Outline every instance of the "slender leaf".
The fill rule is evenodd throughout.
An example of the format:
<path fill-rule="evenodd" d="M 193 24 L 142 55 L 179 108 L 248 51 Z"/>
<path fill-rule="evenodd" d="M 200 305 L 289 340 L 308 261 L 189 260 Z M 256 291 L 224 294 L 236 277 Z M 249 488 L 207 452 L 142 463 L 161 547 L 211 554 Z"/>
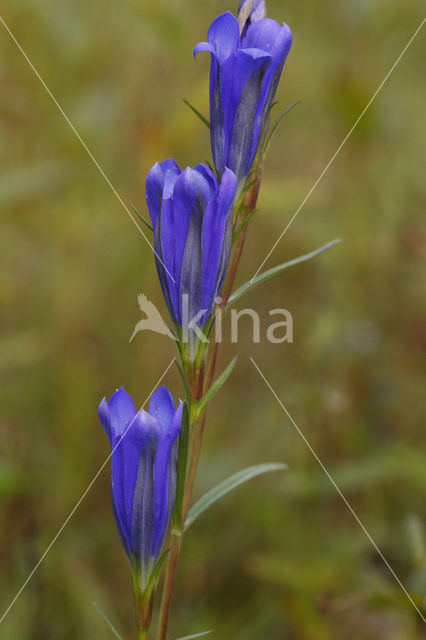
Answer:
<path fill-rule="evenodd" d="M 187 465 L 189 445 L 189 413 L 186 401 L 183 408 L 182 423 L 179 439 L 177 477 L 176 497 L 174 513 L 173 517 L 175 526 L 180 530 L 182 529 L 183 519 L 183 505 L 186 481 Z"/>
<path fill-rule="evenodd" d="M 185 376 L 182 368 L 180 364 L 175 359 L 175 364 L 178 370 L 180 376 L 182 380 L 184 386 L 186 399 L 189 404 L 190 401 L 190 392 L 187 380 Z"/>
<path fill-rule="evenodd" d="M 96 602 L 93 602 L 93 605 L 97 610 L 103 618 L 115 637 L 119 640 L 123 640 L 122 636 L 120 635 L 106 615 L 105 613 Z"/>
<path fill-rule="evenodd" d="M 268 114 L 269 116 L 271 112 L 274 107 L 280 103 L 278 101 L 274 101 L 276 102 L 273 102 L 268 110 L 267 116 Z"/>
<path fill-rule="evenodd" d="M 268 280 L 274 276 L 291 267 L 310 260 L 323 253 L 337 244 L 342 240 L 340 239 L 334 239 L 334 240 L 315 250 L 272 268 L 244 284 L 231 295 L 228 302 L 228 306 L 260 284 Z"/>
<path fill-rule="evenodd" d="M 247 178 L 245 185 L 234 205 L 234 214 L 236 218 L 243 205 L 244 199 L 248 192 L 253 186 L 257 180 L 253 179 L 254 171 L 252 170 Z M 255 159 L 254 165 L 257 163 Z"/>
<path fill-rule="evenodd" d="M 234 244 L 245 227 L 257 211 L 257 209 L 254 209 L 238 226 L 234 233 L 233 232 L 232 240 L 232 244 Z"/>
<path fill-rule="evenodd" d="M 211 633 L 213 633 L 214 630 L 210 630 L 208 631 L 207 631 L 199 633 L 192 635 L 179 638 L 178 640 L 191 640 L 205 636 Z"/>
<path fill-rule="evenodd" d="M 207 127 L 209 130 L 210 128 L 210 124 L 209 120 L 202 115 L 191 103 L 185 99 L 183 99 L 184 102 L 193 112 Z"/>
<path fill-rule="evenodd" d="M 257 476 L 270 472 L 281 471 L 287 469 L 287 465 L 283 463 L 265 463 L 249 467 L 240 471 L 226 479 L 210 490 L 192 506 L 188 513 L 185 525 L 185 530 L 209 507 L 222 497 L 240 485 Z"/>
<path fill-rule="evenodd" d="M 274 125 L 266 141 L 265 146 L 265 153 L 268 151 L 270 144 L 284 117 L 296 106 L 302 101 L 298 100 L 292 104 L 283 112 Z"/>
<path fill-rule="evenodd" d="M 128 200 L 128 203 L 132 208 L 138 217 L 148 229 L 152 232 L 153 232 L 153 228 L 150 222 L 140 213 L 132 202 Z"/>
<path fill-rule="evenodd" d="M 220 389 L 226 381 L 231 373 L 236 363 L 237 357 L 234 357 L 233 359 L 225 370 L 216 380 L 205 394 L 201 400 L 198 406 L 198 414 L 200 414 Z"/>
<path fill-rule="evenodd" d="M 248 177 L 242 192 L 241 195 L 243 199 L 244 197 L 253 186 L 256 182 L 256 179 L 251 179 L 254 174 L 254 171 L 251 171 Z"/>
<path fill-rule="evenodd" d="M 164 562 L 170 551 L 170 549 L 166 549 L 160 557 L 157 562 L 154 568 L 146 588 L 146 593 L 152 593 L 157 585 Z"/>

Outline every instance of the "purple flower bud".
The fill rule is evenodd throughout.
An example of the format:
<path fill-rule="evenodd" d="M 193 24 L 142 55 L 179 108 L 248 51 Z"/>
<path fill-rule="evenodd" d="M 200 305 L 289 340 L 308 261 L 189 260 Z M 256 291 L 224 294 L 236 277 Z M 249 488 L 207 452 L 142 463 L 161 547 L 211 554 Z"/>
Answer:
<path fill-rule="evenodd" d="M 244 35 L 252 22 L 266 18 L 266 7 L 265 0 L 241 0 L 239 5 L 238 14 L 238 21 L 242 35 Z"/>
<path fill-rule="evenodd" d="M 292 35 L 290 29 L 286 24 L 280 25 L 275 21 L 267 18 L 252 20 L 245 31 L 240 35 L 238 20 L 229 12 L 219 16 L 211 25 L 208 32 L 208 42 L 201 42 L 194 48 L 194 56 L 201 51 L 211 52 L 210 99 L 211 141 L 214 164 L 220 174 L 227 167 L 233 171 L 237 177 L 239 186 L 245 183 L 257 153 L 264 129 L 265 122 L 275 95 L 284 64 L 292 44 Z M 262 10 L 260 1 L 251 16 Z M 240 12 L 244 11 L 245 5 L 256 4 L 247 2 L 240 5 Z"/>
<path fill-rule="evenodd" d="M 177 410 L 169 390 L 163 386 L 154 392 L 151 398 L 148 412 L 141 410 L 137 413 L 133 400 L 123 387 L 116 391 L 107 403 L 105 397 L 99 405 L 100 420 L 109 438 L 112 450 L 111 467 L 112 501 L 116 522 L 124 548 L 138 577 L 141 589 L 146 588 L 155 565 L 159 558 L 170 523 L 176 495 L 177 455 L 177 439 L 181 426 L 183 405 L 180 401 Z"/>
<path fill-rule="evenodd" d="M 236 193 L 237 181 L 232 171 L 224 168 L 220 184 L 212 171 L 201 163 L 193 169 L 188 167 L 183 172 L 171 157 L 162 163 L 156 163 L 149 172 L 146 182 L 146 198 L 154 230 L 154 246 L 156 253 L 156 265 L 164 296 L 173 322 L 181 328 L 184 319 L 190 320 L 199 314 L 197 324 L 202 329 L 215 309 L 215 298 L 219 295 L 229 263 L 232 235 L 233 204 Z M 187 304 L 184 315 L 183 304 Z"/>

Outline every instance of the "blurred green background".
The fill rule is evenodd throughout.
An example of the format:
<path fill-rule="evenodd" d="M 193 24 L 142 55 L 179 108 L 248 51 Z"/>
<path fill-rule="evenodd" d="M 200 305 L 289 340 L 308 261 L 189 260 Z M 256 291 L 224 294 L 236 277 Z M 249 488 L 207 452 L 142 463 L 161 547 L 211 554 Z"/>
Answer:
<path fill-rule="evenodd" d="M 426 488 L 424 351 L 426 343 L 424 261 L 426 253 L 424 155 L 426 138 L 424 68 L 426 33 L 423 29 L 268 262 L 268 268 L 340 236 L 344 242 L 313 262 L 297 267 L 249 295 L 240 304 L 260 310 L 266 328 L 269 308 L 286 307 L 294 316 L 294 344 L 252 344 L 247 318 L 238 345 L 225 344 L 218 365 L 223 368 L 235 352 L 240 356 L 234 375 L 211 406 L 196 495 L 244 466 L 275 459 L 289 463 L 289 471 L 259 479 L 236 491 L 203 515 L 185 538 L 169 638 L 212 628 L 217 640 L 412 640 L 425 637 L 420 618 L 249 361 L 253 356 L 420 608 L 426 604 L 425 498 Z M 6 608 L 109 453 L 108 442 L 97 420 L 99 400 L 123 384 L 141 405 L 174 355 L 174 346 L 162 335 L 139 334 L 130 346 L 128 340 L 140 315 L 136 295 L 143 291 L 166 314 L 150 250 L 7 33 L 0 24 L 0 205 L 1 213 L 0 466 L 1 610 Z M 203 38 L 213 17 L 238 3 L 208 0 L 2 0 L 1 14 L 120 194 L 144 212 L 144 177 L 154 161 L 173 155 L 184 166 L 210 158 L 208 132 L 181 101 L 185 97 L 207 114 L 209 57 L 192 58 L 192 46 Z M 268 1 L 269 15 L 292 26 L 295 41 L 278 94 L 281 109 L 298 99 L 303 102 L 286 117 L 268 156 L 257 216 L 253 219 L 238 281 L 251 277 L 422 20 L 424 4 L 415 0 Z M 108 472 L 105 468 L 0 627 L 0 640 L 112 638 L 91 602 L 97 601 L 128 640 L 134 636 L 130 578 L 111 513 Z M 184 393 L 174 368 L 165 380 L 176 395 Z"/>

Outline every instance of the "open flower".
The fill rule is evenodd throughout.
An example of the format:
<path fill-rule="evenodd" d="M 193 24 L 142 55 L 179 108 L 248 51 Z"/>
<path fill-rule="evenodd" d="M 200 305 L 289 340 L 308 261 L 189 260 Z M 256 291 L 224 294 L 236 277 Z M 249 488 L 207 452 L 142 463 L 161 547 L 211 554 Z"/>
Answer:
<path fill-rule="evenodd" d="M 100 420 L 109 438 L 112 450 L 111 467 L 112 500 L 114 513 L 123 546 L 129 558 L 134 576 L 142 593 L 146 589 L 160 555 L 170 523 L 176 495 L 177 453 L 177 438 L 180 431 L 182 416 L 182 402 L 176 408 L 170 392 L 163 386 L 153 393 L 149 405 L 149 412 L 141 410 L 137 413 L 133 400 L 123 387 L 116 391 L 108 402 L 104 397 L 99 407 Z"/>
<path fill-rule="evenodd" d="M 204 327 L 215 307 L 215 299 L 220 293 L 229 262 L 232 237 L 233 204 L 237 185 L 236 176 L 228 169 L 224 170 L 220 184 L 211 170 L 200 164 L 193 169 L 188 167 L 183 172 L 171 157 L 162 163 L 156 163 L 148 174 L 146 182 L 146 198 L 154 230 L 154 246 L 156 253 L 156 264 L 163 292 L 172 320 L 178 327 L 186 329 L 191 324 L 190 330 Z"/>
<path fill-rule="evenodd" d="M 227 166 L 236 174 L 240 187 L 245 183 L 254 161 L 262 138 L 265 122 L 274 98 L 283 67 L 292 43 L 292 34 L 288 26 L 267 18 L 257 19 L 265 14 L 262 2 L 250 2 L 246 0 L 240 4 L 241 35 L 238 21 L 230 12 L 224 13 L 214 20 L 208 31 L 208 42 L 201 42 L 194 48 L 194 56 L 201 51 L 209 51 L 211 55 L 210 98 L 210 116 L 212 152 L 215 166 L 220 174 Z"/>

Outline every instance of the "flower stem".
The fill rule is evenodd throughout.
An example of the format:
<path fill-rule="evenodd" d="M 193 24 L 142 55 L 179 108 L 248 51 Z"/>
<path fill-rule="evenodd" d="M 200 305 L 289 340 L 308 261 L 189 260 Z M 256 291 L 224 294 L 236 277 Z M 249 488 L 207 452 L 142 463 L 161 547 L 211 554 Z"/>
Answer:
<path fill-rule="evenodd" d="M 167 563 L 164 586 L 162 596 L 159 622 L 158 625 L 157 640 L 166 640 L 168 623 L 175 578 L 178 560 L 180 553 L 182 536 L 174 536 L 174 538 Z"/>

